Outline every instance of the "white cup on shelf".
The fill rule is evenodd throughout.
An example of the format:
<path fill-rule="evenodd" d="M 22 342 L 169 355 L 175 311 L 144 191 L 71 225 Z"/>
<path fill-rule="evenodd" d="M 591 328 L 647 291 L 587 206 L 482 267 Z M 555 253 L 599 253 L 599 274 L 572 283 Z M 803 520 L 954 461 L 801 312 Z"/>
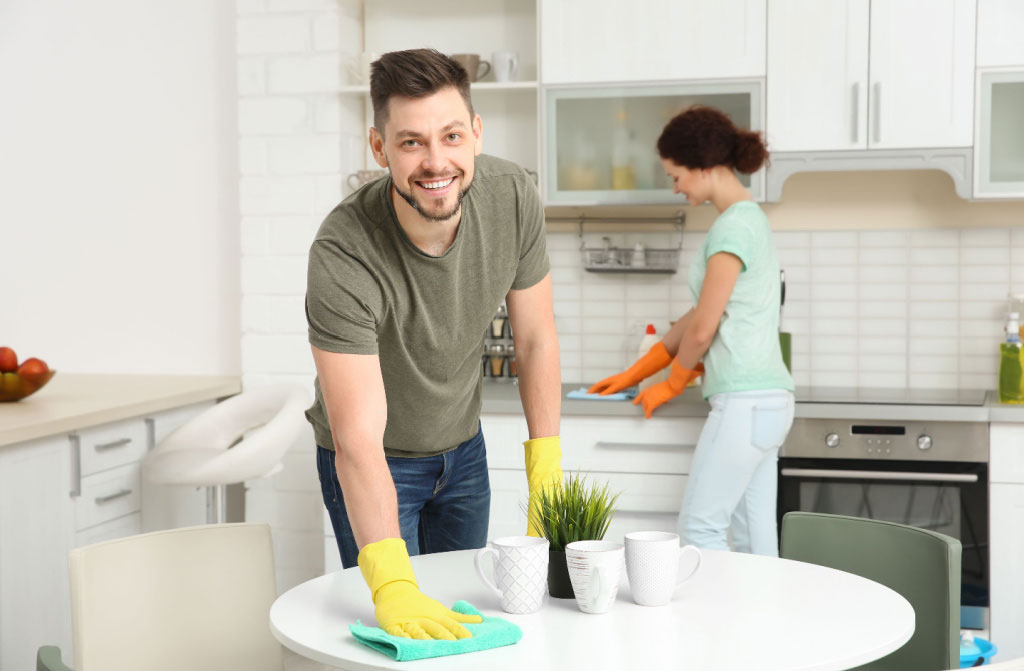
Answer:
<path fill-rule="evenodd" d="M 496 82 L 509 82 L 514 80 L 518 67 L 518 56 L 517 52 L 507 51 L 501 51 L 492 53 L 491 65 L 495 78 Z"/>

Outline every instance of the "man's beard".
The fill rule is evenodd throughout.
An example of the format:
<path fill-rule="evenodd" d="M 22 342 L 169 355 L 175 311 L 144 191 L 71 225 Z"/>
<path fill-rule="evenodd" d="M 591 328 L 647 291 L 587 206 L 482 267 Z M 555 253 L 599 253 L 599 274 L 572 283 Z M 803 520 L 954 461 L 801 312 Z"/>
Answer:
<path fill-rule="evenodd" d="M 416 211 L 425 219 L 432 221 L 447 221 L 456 215 L 459 211 L 464 198 L 472 186 L 472 182 L 459 192 L 457 200 L 450 212 L 440 214 L 436 214 L 426 211 L 411 193 L 407 193 L 403 191 L 398 187 L 397 182 L 393 182 L 393 186 L 396 192 Z"/>

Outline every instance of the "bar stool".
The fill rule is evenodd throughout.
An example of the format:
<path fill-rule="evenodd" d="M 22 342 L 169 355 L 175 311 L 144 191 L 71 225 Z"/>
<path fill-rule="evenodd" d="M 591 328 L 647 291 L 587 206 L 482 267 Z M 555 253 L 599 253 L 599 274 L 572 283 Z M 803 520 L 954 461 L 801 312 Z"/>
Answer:
<path fill-rule="evenodd" d="M 296 384 L 275 384 L 245 391 L 220 403 L 181 426 L 158 444 L 144 458 L 142 468 L 146 479 L 156 484 L 207 487 L 207 523 L 225 522 L 225 486 L 271 476 L 282 469 L 282 459 L 306 423 L 303 412 L 313 402 L 309 387 Z"/>

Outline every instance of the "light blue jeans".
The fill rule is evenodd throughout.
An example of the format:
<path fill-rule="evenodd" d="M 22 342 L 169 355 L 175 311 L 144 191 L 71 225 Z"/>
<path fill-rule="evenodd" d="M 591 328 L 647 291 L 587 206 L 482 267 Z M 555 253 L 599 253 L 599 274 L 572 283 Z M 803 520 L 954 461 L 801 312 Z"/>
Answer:
<path fill-rule="evenodd" d="M 778 556 L 776 513 L 777 479 L 777 455 L 792 425 L 794 410 L 794 395 L 789 391 L 777 389 L 722 393 L 710 397 L 711 410 L 698 440 L 679 517 L 679 532 L 683 542 L 702 548 L 729 550 L 728 535 L 731 530 L 733 550 L 763 555 Z"/>

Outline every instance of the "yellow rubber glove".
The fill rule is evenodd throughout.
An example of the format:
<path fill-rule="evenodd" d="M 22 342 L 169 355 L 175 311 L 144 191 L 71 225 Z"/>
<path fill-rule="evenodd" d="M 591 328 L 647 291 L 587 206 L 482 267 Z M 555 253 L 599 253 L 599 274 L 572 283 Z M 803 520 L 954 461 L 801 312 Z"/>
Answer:
<path fill-rule="evenodd" d="M 551 486 L 561 486 L 563 476 L 561 465 L 560 436 L 548 437 L 531 439 L 524 442 L 526 471 L 529 489 L 528 516 L 528 535 L 538 537 L 542 536 L 540 529 L 536 526 L 533 512 L 536 499 L 540 492 L 544 489 Z"/>
<path fill-rule="evenodd" d="M 655 384 L 640 392 L 633 402 L 634 406 L 642 403 L 646 418 L 650 418 L 654 410 L 672 398 L 682 394 L 689 382 L 704 372 L 704 367 L 702 363 L 698 363 L 692 371 L 682 367 L 677 360 L 673 360 L 669 380 Z"/>
<path fill-rule="evenodd" d="M 461 614 L 451 610 L 420 592 L 416 580 L 404 540 L 400 538 L 388 538 L 364 546 L 358 556 L 358 563 L 365 581 L 370 588 L 378 626 L 390 635 L 418 639 L 433 639 L 452 640 L 469 638 L 473 635 L 461 623 L 481 623 L 482 617 Z"/>
<path fill-rule="evenodd" d="M 634 385 L 657 372 L 662 370 L 672 362 L 673 358 L 667 351 L 662 343 L 658 342 L 649 349 L 647 353 L 635 362 L 630 368 L 625 371 L 601 380 L 588 389 L 588 393 L 597 393 L 604 395 L 615 393 Z"/>

